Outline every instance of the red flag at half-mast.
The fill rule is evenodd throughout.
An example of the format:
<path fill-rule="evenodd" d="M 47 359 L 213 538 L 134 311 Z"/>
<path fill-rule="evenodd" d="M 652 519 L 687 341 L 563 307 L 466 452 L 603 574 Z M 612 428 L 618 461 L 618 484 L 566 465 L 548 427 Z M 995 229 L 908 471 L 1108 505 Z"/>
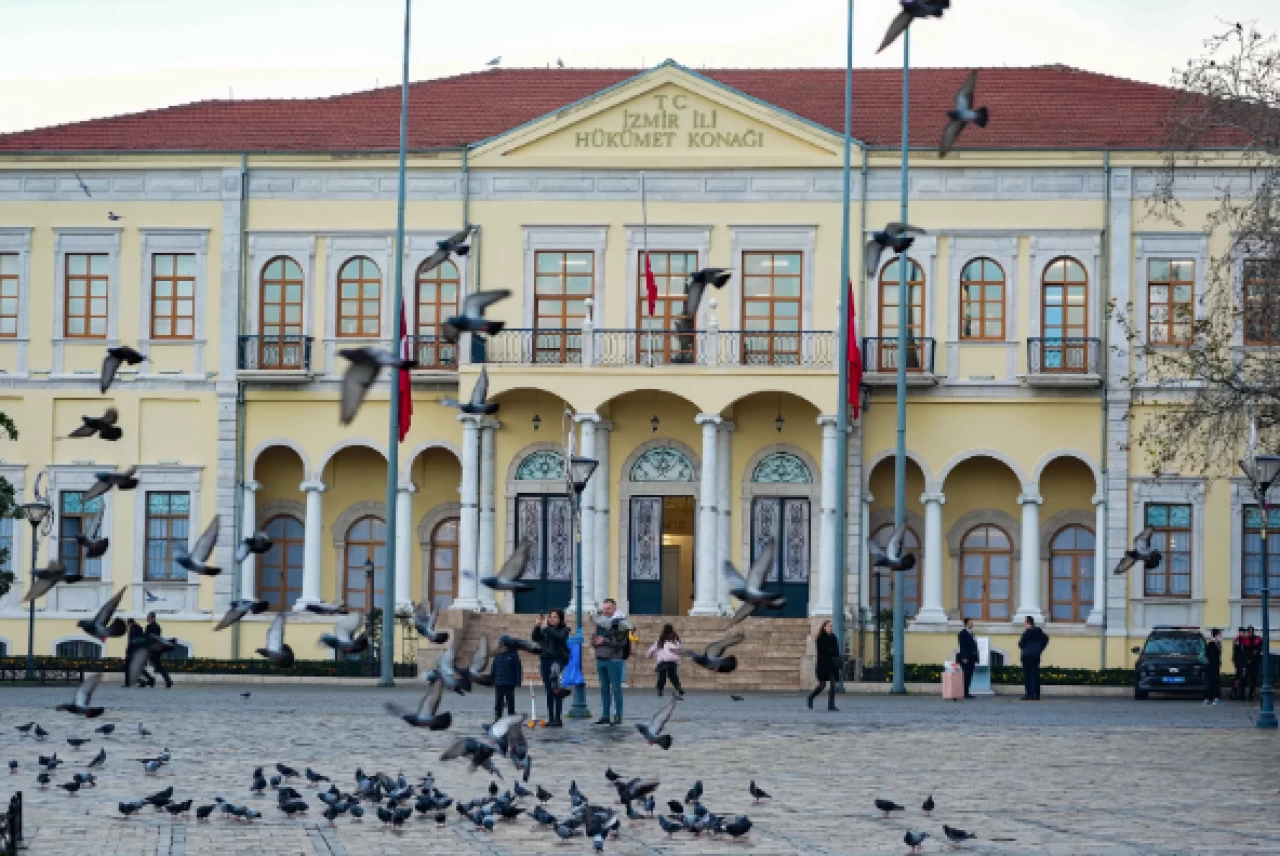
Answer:
<path fill-rule="evenodd" d="M 399 441 L 403 442 L 409 430 L 412 414 L 412 393 L 410 369 L 398 370 L 399 398 Z M 411 342 L 407 334 L 407 325 L 406 320 L 402 311 L 400 327 L 400 358 L 405 359 L 411 359 Z"/>
<path fill-rule="evenodd" d="M 652 316 L 656 313 L 656 303 L 658 292 L 655 278 L 651 269 L 649 253 L 646 250 L 644 261 L 647 298 L 649 315 Z"/>
<path fill-rule="evenodd" d="M 849 290 L 848 299 L 847 332 L 848 386 L 847 393 L 852 409 L 853 418 L 858 419 L 860 406 L 860 391 L 864 370 L 857 332 L 855 299 L 851 279 L 846 283 Z"/>

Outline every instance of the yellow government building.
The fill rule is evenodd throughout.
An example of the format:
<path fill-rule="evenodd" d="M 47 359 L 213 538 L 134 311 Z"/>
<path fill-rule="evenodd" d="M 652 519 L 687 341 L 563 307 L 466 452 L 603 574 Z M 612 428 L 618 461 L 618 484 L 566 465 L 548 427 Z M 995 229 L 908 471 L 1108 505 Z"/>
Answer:
<path fill-rule="evenodd" d="M 380 570 L 390 549 L 398 555 L 397 599 L 473 611 L 540 613 L 569 601 L 574 539 L 563 476 L 565 438 L 602 465 L 583 497 L 584 605 L 612 596 L 629 614 L 711 619 L 733 609 L 718 569 L 726 559 L 744 566 L 768 538 L 780 545 L 771 577 L 799 634 L 832 610 L 835 543 L 843 70 L 694 70 L 671 61 L 647 70 L 509 69 L 420 82 L 411 90 L 404 284 L 414 354 L 412 426 L 401 448 L 395 508 L 386 507 L 387 384 L 377 386 L 352 426 L 337 423 L 342 348 L 392 346 L 398 88 L 306 100 L 205 102 L 0 136 L 0 409 L 15 420 L 21 437 L 0 442 L 0 473 L 27 502 L 38 480 L 56 508 L 52 531 L 39 535 L 39 565 L 55 554 L 86 581 L 56 588 L 36 609 L 35 652 L 119 656 L 121 639 L 102 648 L 73 624 L 127 584 L 126 614 L 152 610 L 193 657 L 253 656 L 270 615 L 247 619 L 237 635 L 212 629 L 237 591 L 294 611 L 319 600 L 381 606 Z M 934 148 L 965 69 L 913 71 L 909 219 L 928 231 L 911 249 L 905 298 L 893 263 L 862 276 L 864 235 L 899 216 L 899 71 L 858 70 L 854 78 L 853 283 L 864 372 L 861 416 L 849 426 L 847 599 L 851 627 L 865 630 L 891 584 L 869 574 L 866 540 L 886 538 L 893 516 L 894 375 L 899 300 L 909 301 L 907 539 L 919 562 L 907 579 L 907 662 L 938 662 L 952 654 L 961 617 L 971 617 L 1011 663 L 1023 615 L 1046 622 L 1054 665 L 1097 667 L 1105 614 L 1111 667 L 1155 625 L 1258 625 L 1260 569 L 1244 485 L 1189 472 L 1154 478 L 1132 440 L 1131 374 L 1146 369 L 1105 309 L 1131 305 L 1142 335 L 1157 344 L 1179 342 L 1226 236 L 1203 231 L 1225 187 L 1248 187 L 1249 175 L 1208 162 L 1179 175 L 1182 225 L 1151 216 L 1170 89 L 1057 66 L 982 70 L 977 91 L 993 117 L 943 160 Z M 0 521 L 17 585 L 0 603 L 0 649 L 25 654 L 31 531 L 21 519 Z M 463 294 L 488 288 L 512 291 L 490 314 L 507 325 L 500 334 L 446 345 L 438 331 Z M 688 273 L 708 265 L 733 268 L 731 282 L 704 300 L 693 333 L 673 333 Z M 509 598 L 475 586 L 525 537 L 534 540 L 529 593 Z M 1107 571 L 1143 526 L 1152 524 L 1167 558 L 1160 569 L 1116 579 Z M 217 513 L 219 577 L 188 576 L 172 558 Z M 123 342 L 148 355 L 102 396 L 96 376 L 105 348 Z M 460 417 L 440 399 L 468 394 L 483 368 L 500 411 L 493 418 Z M 437 241 L 467 224 L 476 228 L 472 252 L 425 274 L 418 269 Z M 119 410 L 123 440 L 65 439 L 73 427 L 110 406 Z M 139 487 L 84 503 L 96 472 L 135 465 Z M 274 550 L 236 566 L 234 542 L 251 529 L 270 533 Z M 110 550 L 86 560 L 76 539 L 100 511 Z M 647 249 L 659 290 L 654 313 L 646 304 L 642 258 Z M 869 633 L 855 639 L 855 652 L 874 660 Z M 397 515 L 398 542 L 384 543 L 388 515 Z"/>

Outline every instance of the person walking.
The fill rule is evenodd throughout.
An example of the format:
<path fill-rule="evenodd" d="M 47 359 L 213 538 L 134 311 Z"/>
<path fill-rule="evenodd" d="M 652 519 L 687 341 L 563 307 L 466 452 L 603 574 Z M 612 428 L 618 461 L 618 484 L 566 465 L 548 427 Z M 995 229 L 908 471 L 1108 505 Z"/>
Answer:
<path fill-rule="evenodd" d="M 522 666 L 518 650 L 509 644 L 508 638 L 504 634 L 499 641 L 499 650 L 493 661 L 492 670 L 494 697 L 495 721 L 503 717 L 505 708 L 506 715 L 515 714 L 515 690 L 523 683 Z"/>
<path fill-rule="evenodd" d="M 566 624 L 563 609 L 552 609 L 546 622 L 541 616 L 535 625 L 531 639 L 541 647 L 540 672 L 546 695 L 548 715 L 547 727 L 563 727 L 562 716 L 563 700 L 570 692 L 561 687 L 560 677 L 569 661 L 569 651 L 568 646 L 569 630 Z"/>
<path fill-rule="evenodd" d="M 623 713 L 623 684 L 626 672 L 626 660 L 630 653 L 630 636 L 631 626 L 617 609 L 614 599 L 607 599 L 601 604 L 601 614 L 594 616 L 596 631 L 592 639 L 600 684 L 602 714 L 596 725 L 621 725 Z M 611 701 L 615 716 L 610 718 Z"/>
<path fill-rule="evenodd" d="M 672 624 L 668 623 L 663 626 L 658 640 L 649 648 L 647 656 L 656 659 L 656 669 L 657 677 L 656 690 L 659 697 L 663 696 L 666 683 L 669 679 L 677 696 L 682 699 L 684 694 L 678 673 L 678 667 L 680 659 L 681 641 Z"/>
<path fill-rule="evenodd" d="M 828 620 L 822 624 L 815 639 L 816 654 L 815 665 L 815 675 L 817 686 L 807 699 L 808 706 L 811 710 L 815 699 L 828 685 L 828 711 L 839 711 L 835 704 L 836 680 L 840 654 L 838 642 L 832 630 L 832 622 Z"/>
<path fill-rule="evenodd" d="M 1258 685 L 1263 649 L 1263 641 L 1253 626 L 1247 626 L 1246 631 L 1245 688 L 1247 701 L 1255 700 Z"/>
<path fill-rule="evenodd" d="M 145 642 L 145 629 L 131 617 L 126 620 L 127 630 L 127 644 L 125 658 L 125 681 L 124 686 L 130 686 L 128 664 L 135 649 Z M 155 679 L 144 667 L 139 675 L 137 686 L 141 688 L 155 685 Z"/>
<path fill-rule="evenodd" d="M 1021 660 L 1024 673 L 1024 695 L 1021 700 L 1040 700 L 1040 678 L 1039 673 L 1041 657 L 1049 642 L 1049 638 L 1045 632 L 1036 626 L 1034 619 L 1028 615 L 1025 619 L 1025 629 L 1018 644 L 1021 652 Z"/>
<path fill-rule="evenodd" d="M 963 628 L 958 634 L 959 651 L 957 656 L 957 660 L 961 666 L 963 672 L 964 688 L 964 699 L 974 699 L 970 691 L 973 675 L 980 656 L 977 642 L 972 630 L 972 618 L 965 618 L 963 622 Z"/>
<path fill-rule="evenodd" d="M 1222 629 L 1215 628 L 1211 630 L 1211 635 L 1205 646 L 1205 654 L 1207 662 L 1206 671 L 1206 687 L 1204 699 L 1204 705 L 1219 705 L 1222 655 Z"/>
<path fill-rule="evenodd" d="M 1246 665 L 1247 649 L 1244 642 L 1246 629 L 1242 626 L 1238 628 L 1232 643 L 1232 663 L 1234 674 L 1230 695 L 1231 700 L 1244 700 L 1246 683 Z"/>
<path fill-rule="evenodd" d="M 171 688 L 173 684 L 171 677 L 162 662 L 163 653 L 154 652 L 149 656 L 151 668 L 165 680 L 166 688 Z M 159 639 L 163 637 L 161 626 L 157 622 L 155 612 L 148 612 L 147 617 L 148 623 L 145 630 L 146 635 Z M 154 686 L 154 677 L 151 682 Z"/>

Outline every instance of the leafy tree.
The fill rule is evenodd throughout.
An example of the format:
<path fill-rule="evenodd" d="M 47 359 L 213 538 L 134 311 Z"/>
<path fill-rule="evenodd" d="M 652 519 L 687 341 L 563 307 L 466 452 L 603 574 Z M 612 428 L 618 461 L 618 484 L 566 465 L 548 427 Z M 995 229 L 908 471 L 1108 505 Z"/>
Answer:
<path fill-rule="evenodd" d="M 15 518 L 20 517 L 21 511 L 16 505 L 13 486 L 4 478 L 0 476 L 0 517 Z M 9 416 L 0 411 L 0 435 L 12 441 L 18 439 L 18 431 L 16 425 Z M 11 588 L 15 580 L 15 574 L 10 570 L 0 570 L 0 597 L 4 597 Z M 10 558 L 10 550 L 0 547 L 0 568 L 7 568 Z"/>

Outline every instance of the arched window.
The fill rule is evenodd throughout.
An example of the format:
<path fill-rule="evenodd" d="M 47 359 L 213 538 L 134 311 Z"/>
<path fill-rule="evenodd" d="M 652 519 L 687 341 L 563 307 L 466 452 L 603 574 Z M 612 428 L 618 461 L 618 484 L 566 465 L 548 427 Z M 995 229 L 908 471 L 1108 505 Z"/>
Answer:
<path fill-rule="evenodd" d="M 384 521 L 376 517 L 368 516 L 359 519 L 348 529 L 345 540 L 344 573 L 344 601 L 350 610 L 365 612 L 371 607 L 383 607 L 382 573 L 385 565 L 386 542 L 386 529 Z"/>
<path fill-rule="evenodd" d="M 998 263 L 988 258 L 977 258 L 968 262 L 962 270 L 960 280 L 960 338 L 969 340 L 1002 341 L 1005 337 L 1005 273 Z"/>
<path fill-rule="evenodd" d="M 276 257 L 267 263 L 263 269 L 260 285 L 259 314 L 259 328 L 261 343 L 258 369 L 302 369 L 303 301 L 304 278 L 302 268 L 290 257 Z"/>
<path fill-rule="evenodd" d="M 292 609 L 301 594 L 304 562 L 304 525 L 296 518 L 290 515 L 279 515 L 268 521 L 264 530 L 274 543 L 271 550 L 259 557 L 258 566 L 257 591 L 259 598 L 268 601 L 271 612 Z"/>
<path fill-rule="evenodd" d="M 83 659 L 98 659 L 102 657 L 102 647 L 99 643 L 89 640 L 68 640 L 57 643 L 55 650 L 55 656 L 64 658 Z"/>
<path fill-rule="evenodd" d="M 904 572 L 904 590 L 905 614 L 909 619 L 919 611 L 919 575 L 922 564 L 922 556 L 919 539 L 914 531 L 908 527 L 904 533 L 904 553 L 913 555 L 916 559 L 916 565 L 910 570 Z M 879 598 L 878 610 L 891 610 L 893 606 L 894 578 L 896 574 L 881 568 L 872 568 L 872 608 L 877 609 L 876 597 Z M 877 529 L 872 536 L 872 541 L 882 549 L 887 548 L 894 529 L 893 524 L 887 524 Z"/>
<path fill-rule="evenodd" d="M 808 467 L 801 458 L 791 453 L 779 452 L 764 457 L 753 470 L 751 481 L 757 483 L 813 483 L 812 475 Z"/>
<path fill-rule="evenodd" d="M 896 257 L 882 268 L 879 283 L 879 300 L 880 312 L 879 335 L 884 339 L 894 339 L 898 334 L 900 303 L 900 275 L 898 261 Z M 907 334 L 909 340 L 923 339 L 925 306 L 924 299 L 925 280 L 923 270 L 916 261 L 909 259 L 908 272 Z M 896 346 L 891 342 L 882 341 L 878 351 L 878 364 L 874 370 L 882 372 L 895 371 L 897 367 Z M 908 346 L 908 369 L 918 370 L 923 363 L 921 350 L 923 342 Z"/>
<path fill-rule="evenodd" d="M 356 337 L 375 338 L 381 335 L 380 315 L 381 311 L 381 274 L 376 264 L 368 257 L 356 257 L 347 261 L 339 271 L 338 280 L 337 335 L 341 337 Z"/>
<path fill-rule="evenodd" d="M 447 260 L 430 270 L 424 270 L 426 261 L 419 267 L 416 279 L 417 305 L 416 311 L 417 359 L 419 368 L 451 368 L 456 366 L 456 347 L 439 340 L 441 324 L 449 317 L 457 314 L 460 277 L 459 268 L 451 261 Z"/>
<path fill-rule="evenodd" d="M 1050 547 L 1051 602 L 1050 607 L 1050 620 L 1057 622 L 1085 622 L 1094 601 L 1094 573 L 1095 543 L 1094 534 L 1084 526 L 1074 525 L 1064 528 L 1054 535 Z"/>
<path fill-rule="evenodd" d="M 1087 344 L 1083 341 L 1088 335 L 1088 287 L 1087 274 L 1082 264 L 1073 258 L 1064 257 L 1053 260 L 1045 269 L 1042 282 L 1042 334 L 1044 338 L 1043 367 L 1045 371 L 1084 372 L 1087 367 Z"/>
<path fill-rule="evenodd" d="M 1012 614 L 1012 566 L 1013 560 L 1011 542 L 1004 530 L 992 525 L 981 525 L 969 531 L 962 540 L 960 555 L 960 602 L 962 618 L 993 621 L 1010 621 Z"/>
<path fill-rule="evenodd" d="M 456 597 L 459 541 L 459 518 L 451 517 L 442 521 L 436 526 L 431 535 L 431 547 L 429 557 L 428 595 L 429 601 L 435 609 L 448 608 Z"/>
<path fill-rule="evenodd" d="M 558 452 L 547 450 L 533 452 L 524 458 L 517 468 L 515 476 L 515 480 L 562 480 L 566 478 L 564 457 Z"/>
<path fill-rule="evenodd" d="M 676 482 L 693 481 L 695 477 L 694 467 L 687 457 L 677 449 L 670 447 L 655 447 L 646 451 L 638 458 L 633 466 L 629 477 L 631 482 Z"/>

